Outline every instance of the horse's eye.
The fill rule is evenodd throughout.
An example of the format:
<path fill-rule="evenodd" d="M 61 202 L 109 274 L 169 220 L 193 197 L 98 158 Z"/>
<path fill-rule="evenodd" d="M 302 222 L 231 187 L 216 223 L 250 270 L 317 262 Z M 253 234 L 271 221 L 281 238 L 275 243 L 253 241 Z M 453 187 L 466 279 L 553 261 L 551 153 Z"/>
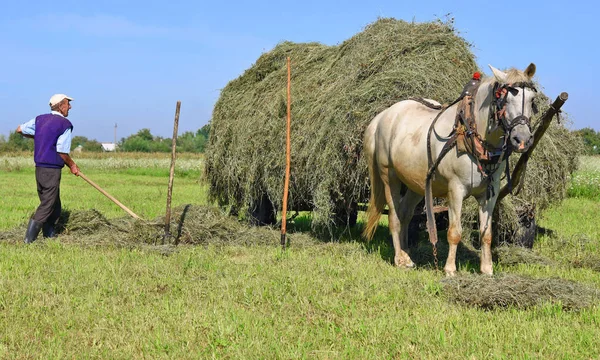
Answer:
<path fill-rule="evenodd" d="M 538 107 L 536 103 L 534 101 L 532 104 L 532 110 L 534 114 L 537 114 L 539 110 L 538 111 Z"/>

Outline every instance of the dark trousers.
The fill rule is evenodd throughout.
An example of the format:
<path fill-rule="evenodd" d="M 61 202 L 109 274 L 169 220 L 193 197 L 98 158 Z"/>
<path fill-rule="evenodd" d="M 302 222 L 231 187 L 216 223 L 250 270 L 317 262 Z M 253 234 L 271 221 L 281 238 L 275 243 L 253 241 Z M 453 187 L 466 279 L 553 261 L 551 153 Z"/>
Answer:
<path fill-rule="evenodd" d="M 61 212 L 60 189 L 60 185 L 62 169 L 36 167 L 36 174 L 37 190 L 40 201 L 40 204 L 32 218 L 35 220 L 44 223 L 55 224 L 59 217 Z"/>

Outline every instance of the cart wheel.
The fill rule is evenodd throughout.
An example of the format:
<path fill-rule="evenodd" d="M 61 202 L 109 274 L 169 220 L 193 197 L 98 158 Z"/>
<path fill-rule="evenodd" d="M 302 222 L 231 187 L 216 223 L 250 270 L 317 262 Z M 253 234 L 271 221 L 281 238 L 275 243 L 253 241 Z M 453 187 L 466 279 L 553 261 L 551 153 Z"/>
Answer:
<path fill-rule="evenodd" d="M 251 210 L 250 215 L 250 224 L 256 226 L 272 225 L 276 223 L 276 213 L 274 207 L 272 203 L 266 194 L 261 197 L 260 201 L 255 202 L 256 206 Z"/>

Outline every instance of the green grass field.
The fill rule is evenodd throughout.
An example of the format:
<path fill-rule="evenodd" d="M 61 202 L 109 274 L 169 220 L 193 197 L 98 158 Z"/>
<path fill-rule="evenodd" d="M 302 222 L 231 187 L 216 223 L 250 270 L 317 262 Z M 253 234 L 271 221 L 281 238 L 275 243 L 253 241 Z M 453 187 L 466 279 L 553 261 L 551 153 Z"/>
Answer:
<path fill-rule="evenodd" d="M 86 176 L 142 218 L 151 219 L 165 213 L 170 161 L 170 154 L 121 154 L 117 157 L 111 154 L 88 154 L 93 157 L 77 159 L 78 166 Z M 0 230 L 9 229 L 27 222 L 39 203 L 36 190 L 35 171 L 31 155 L 19 154 L 16 156 L 0 156 L 0 186 L 2 193 L 0 200 L 0 211 L 3 220 L 0 224 Z M 68 170 L 63 169 L 61 191 L 61 199 L 64 210 L 78 210 L 97 209 L 109 219 L 127 215 L 123 210 L 82 179 L 72 175 Z M 200 181 L 203 158 L 197 155 L 186 154 L 176 160 L 175 176 L 172 199 L 172 206 L 190 203 L 195 204 L 206 204 L 205 187 Z"/>
<path fill-rule="evenodd" d="M 354 234 L 348 241 L 290 248 L 283 253 L 278 246 L 185 246 L 166 256 L 149 248 L 89 247 L 53 240 L 41 240 L 30 246 L 0 242 L 0 358 L 101 358 L 116 359 L 147 358 L 305 358 L 328 359 L 348 358 L 449 359 L 593 359 L 600 355 L 600 309 L 596 307 L 572 312 L 552 303 L 525 310 L 516 309 L 486 310 L 450 303 L 440 288 L 444 273 L 425 268 L 409 271 L 394 269 L 379 249 L 367 246 Z M 595 188 L 583 180 L 572 184 L 567 201 L 540 214 L 538 222 L 547 232 L 538 236 L 534 251 L 557 262 L 555 266 L 523 264 L 512 266 L 495 265 L 496 274 L 510 273 L 541 278 L 561 278 L 600 288 L 600 272 L 590 267 L 572 266 L 574 260 L 590 257 L 600 259 L 600 231 L 597 227 L 600 201 L 593 191 L 580 191 L 580 187 Z M 149 219 L 164 214 L 169 159 L 99 158 L 78 160 L 83 172 L 137 213 Z M 37 205 L 34 174 L 30 161 L 23 155 L 0 157 L 0 220 L 0 231 L 23 225 Z M 72 210 L 96 208 L 108 218 L 124 217 L 123 211 L 83 181 L 64 171 L 62 195 L 63 207 Z M 181 158 L 175 182 L 173 204 L 206 204 L 205 189 L 200 183 L 202 157 Z M 594 179 L 600 175 L 600 158 L 584 158 L 576 178 Z M 460 268 L 464 274 L 473 268 L 464 263 Z M 380 229 L 378 237 L 385 238 L 385 229 Z"/>

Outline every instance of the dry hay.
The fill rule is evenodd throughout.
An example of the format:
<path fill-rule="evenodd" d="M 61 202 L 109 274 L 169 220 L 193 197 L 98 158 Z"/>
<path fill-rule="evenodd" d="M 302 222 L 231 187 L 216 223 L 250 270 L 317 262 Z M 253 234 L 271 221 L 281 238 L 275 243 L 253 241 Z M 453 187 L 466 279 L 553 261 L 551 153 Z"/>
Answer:
<path fill-rule="evenodd" d="M 531 250 L 516 246 L 501 246 L 493 250 L 498 262 L 498 264 L 506 266 L 515 266 L 521 264 L 545 266 L 557 266 L 556 262 L 544 256 L 538 254 Z"/>
<path fill-rule="evenodd" d="M 571 261 L 572 266 L 576 268 L 585 268 L 590 269 L 597 272 L 600 272 L 600 256 L 593 254 L 585 254 L 587 255 L 580 256 L 575 259 Z"/>
<path fill-rule="evenodd" d="M 443 291 L 450 300 L 458 303 L 485 309 L 511 308 L 526 309 L 550 303 L 567 310 L 575 310 L 587 308 L 597 304 L 600 299 L 600 292 L 595 288 L 572 281 L 556 278 L 539 279 L 511 274 L 504 274 L 491 276 L 485 276 L 469 274 L 443 279 Z"/>
<path fill-rule="evenodd" d="M 363 131 L 374 116 L 397 101 L 413 96 L 422 96 L 449 103 L 456 98 L 477 67 L 469 43 L 457 34 L 451 22 L 411 23 L 393 19 L 379 19 L 348 40 L 337 46 L 327 46 L 317 43 L 281 43 L 258 59 L 255 64 L 223 89 L 213 111 L 209 144 L 207 148 L 205 174 L 210 185 L 209 196 L 239 212 L 253 206 L 265 195 L 279 208 L 281 202 L 285 165 L 286 57 L 292 58 L 292 170 L 290 188 L 290 209 L 314 209 L 312 227 L 331 226 L 336 212 L 344 218 L 348 215 L 350 204 L 367 202 L 368 189 L 367 166 L 361 156 Z M 496 219 L 500 219 L 496 238 L 502 241 L 519 236 L 519 210 L 523 205 L 536 204 L 538 211 L 565 196 L 567 179 L 576 166 L 576 158 L 582 143 L 569 133 L 564 126 L 553 123 L 529 163 L 524 189 L 515 201 L 508 197 L 500 204 Z M 466 207 L 465 222 L 471 225 L 477 216 L 475 207 Z M 549 100 L 540 91 L 538 100 L 541 115 L 549 106 Z M 518 156 L 514 155 L 510 165 L 515 165 Z"/>
<path fill-rule="evenodd" d="M 250 227 L 234 218 L 225 214 L 218 208 L 206 206 L 195 206 L 188 205 L 174 208 L 172 212 L 170 227 L 171 236 L 164 237 L 164 217 L 159 217 L 150 222 L 134 219 L 127 217 L 109 220 L 96 210 L 74 211 L 64 211 L 57 228 L 61 242 L 88 245 L 136 246 L 141 245 L 178 245 L 182 244 L 197 245 L 279 245 L 280 239 L 280 232 L 275 229 Z M 16 243 L 23 241 L 25 226 L 0 233 L 0 240 Z M 313 244 L 315 240 L 306 234 L 288 234 L 289 241 L 297 247 Z M 42 239 L 41 232 L 38 241 Z"/>
<path fill-rule="evenodd" d="M 477 67 L 467 42 L 453 31 L 451 22 L 412 23 L 391 19 L 380 19 L 355 36 L 337 46 L 327 46 L 316 43 L 298 43 L 284 42 L 261 56 L 251 68 L 224 88 L 214 108 L 206 157 L 206 174 L 212 198 L 241 209 L 260 199 L 265 193 L 277 208 L 281 202 L 285 165 L 286 81 L 286 57 L 292 58 L 292 171 L 290 187 L 290 208 L 314 208 L 313 225 L 330 225 L 333 213 L 343 211 L 353 202 L 364 202 L 368 191 L 367 166 L 361 157 L 363 133 L 370 120 L 378 113 L 398 101 L 413 96 L 424 96 L 447 102 L 454 100 Z"/>

